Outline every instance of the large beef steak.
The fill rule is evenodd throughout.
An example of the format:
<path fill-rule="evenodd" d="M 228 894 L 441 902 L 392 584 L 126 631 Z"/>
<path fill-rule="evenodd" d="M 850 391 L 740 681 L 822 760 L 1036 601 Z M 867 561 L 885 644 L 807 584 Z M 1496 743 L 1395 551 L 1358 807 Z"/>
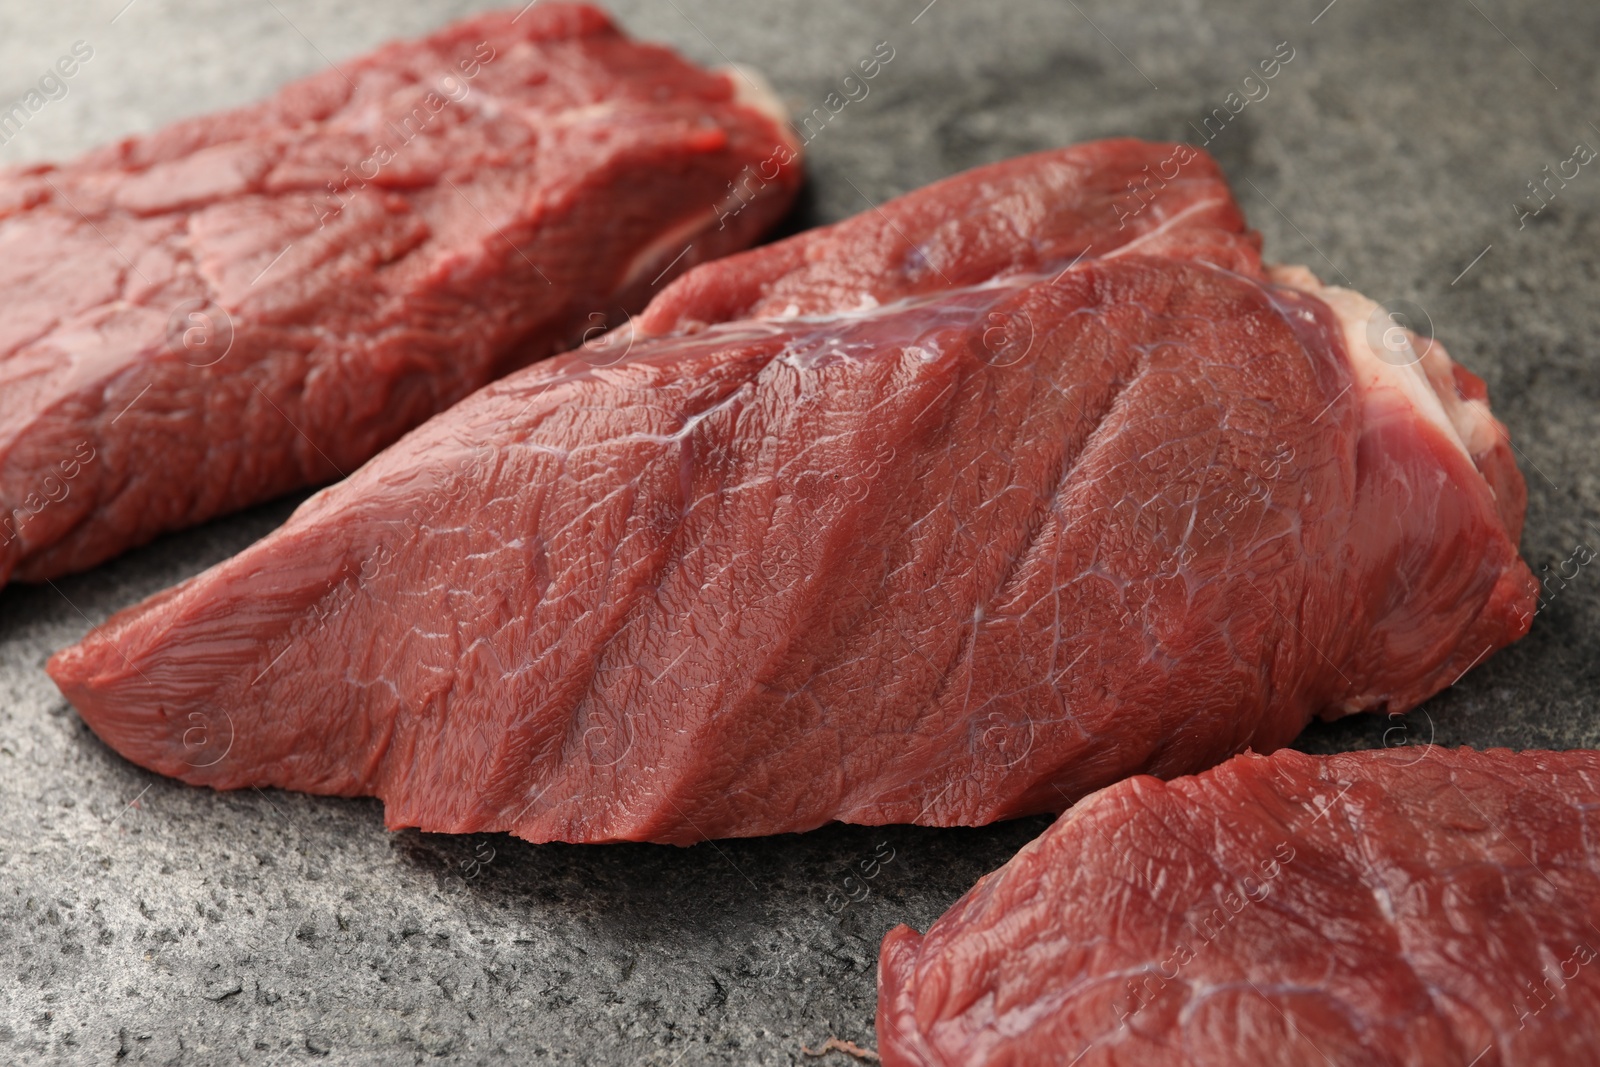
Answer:
<path fill-rule="evenodd" d="M 1176 776 L 1291 739 L 1313 715 L 1411 707 L 1526 630 L 1536 585 L 1515 551 L 1524 490 L 1479 382 L 1432 344 L 1391 362 L 1370 346 L 1370 302 L 1290 270 L 1271 281 L 1213 163 L 1198 153 L 1130 220 L 1126 185 L 1186 148 L 1117 141 L 1032 156 L 961 175 L 829 228 L 695 270 L 662 295 L 632 328 L 490 386 L 414 432 L 248 551 L 115 619 L 49 664 L 54 678 L 100 736 L 135 762 L 197 783 L 382 796 L 390 825 L 452 831 L 505 830 L 533 840 L 669 842 L 803 830 L 826 822 L 968 824 L 1051 810 L 1134 772 Z"/>

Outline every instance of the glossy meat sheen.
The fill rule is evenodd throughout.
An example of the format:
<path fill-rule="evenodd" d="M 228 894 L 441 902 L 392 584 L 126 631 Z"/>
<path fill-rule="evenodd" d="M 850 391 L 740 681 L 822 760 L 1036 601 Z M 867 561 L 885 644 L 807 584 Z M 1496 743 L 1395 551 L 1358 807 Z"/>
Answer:
<path fill-rule="evenodd" d="M 902 925 L 886 936 L 880 960 L 879 1039 L 884 1067 L 992 1067 L 1027 1064 L 1128 1065 L 1461 1065 L 1592 1063 L 1600 1032 L 1600 856 L 1588 818 L 1600 805 L 1600 753 L 1447 750 L 1426 748 L 1314 757 L 1294 752 L 1240 756 L 1205 774 L 1164 783 L 1147 777 L 1128 780 L 1086 799 L 954 906 L 923 936 Z"/>
<path fill-rule="evenodd" d="M 1348 359 L 1340 319 L 1319 298 L 1262 280 L 1253 241 L 1208 159 L 1120 232 L 1111 190 L 1173 147 L 1111 141 L 979 169 L 833 227 L 691 273 L 625 333 L 496 383 L 421 428 L 242 555 L 115 619 L 49 664 L 53 676 L 99 735 L 132 760 L 195 783 L 382 796 L 390 825 L 456 831 L 503 829 L 534 840 L 688 840 L 802 830 L 830 821 L 968 824 L 1050 810 L 1131 773 L 1181 774 L 1291 739 L 1312 714 L 1413 705 L 1525 629 L 1534 588 L 1496 503 L 1521 500 L 1516 469 L 1486 462 L 1508 446 L 1491 433 L 1483 476 L 1463 446 Z M 811 315 L 705 324 L 753 300 L 802 304 Z M 868 246 L 880 250 L 869 274 L 854 273 Z M 903 251 L 865 243 L 883 241 L 886 218 Z M 736 301 L 705 275 L 744 286 Z M 828 288 L 830 260 L 850 286 Z"/>
<path fill-rule="evenodd" d="M 788 206 L 800 178 L 790 129 L 748 76 L 701 71 L 664 49 L 626 40 L 599 10 L 561 3 L 465 20 L 420 41 L 392 45 L 290 86 L 266 103 L 184 122 L 92 153 L 74 163 L 0 172 L 0 510 L 0 579 L 40 580 L 89 566 L 163 532 L 346 473 L 428 417 L 497 376 L 570 345 L 646 302 L 670 273 L 747 245 Z M 730 220 L 718 208 L 744 170 L 769 162 L 768 180 Z"/>

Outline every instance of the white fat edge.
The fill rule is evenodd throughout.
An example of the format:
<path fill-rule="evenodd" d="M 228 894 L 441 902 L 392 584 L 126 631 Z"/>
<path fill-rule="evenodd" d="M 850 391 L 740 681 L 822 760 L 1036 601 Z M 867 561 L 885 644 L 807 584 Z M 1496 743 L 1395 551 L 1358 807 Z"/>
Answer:
<path fill-rule="evenodd" d="M 694 241 L 717 221 L 715 215 L 703 216 L 697 214 L 666 231 L 648 244 L 630 260 L 615 291 L 619 293 L 627 290 L 650 275 L 652 271 L 664 272 L 677 264 L 673 257 L 688 258 Z"/>
<path fill-rule="evenodd" d="M 791 127 L 787 109 L 773 87 L 759 71 L 742 64 L 732 64 L 717 70 L 729 83 L 734 92 L 735 103 L 755 111 L 769 118 L 798 158 L 803 154 L 803 145 Z"/>
<path fill-rule="evenodd" d="M 1060 277 L 1063 273 L 1034 273 L 998 275 L 974 284 L 899 297 L 884 303 L 871 293 L 859 293 L 857 304 L 826 311 L 801 314 L 798 304 L 790 303 L 781 310 L 763 315 L 755 315 L 740 321 L 791 324 L 814 324 L 860 320 L 895 314 L 919 307 L 934 305 L 961 294 L 1003 289 L 1021 290 Z"/>
<path fill-rule="evenodd" d="M 963 294 L 1006 290 L 1021 291 L 1059 278 L 1066 271 L 999 275 L 972 285 L 905 296 L 883 303 L 870 294 L 862 294 L 857 306 L 801 315 L 798 305 L 792 303 L 777 312 L 706 325 L 687 333 L 648 334 L 637 333 L 632 319 L 592 340 L 575 351 L 594 346 L 620 344 L 631 350 L 634 341 L 651 342 L 691 339 L 697 344 L 716 343 L 731 344 L 782 335 L 797 328 L 847 324 L 896 315 L 915 309 L 934 306 Z M 935 347 L 918 338 L 904 346 L 884 345 L 907 351 L 924 363 L 939 360 L 945 351 L 926 352 Z M 589 377 L 595 372 L 639 361 L 635 358 L 573 370 L 575 378 Z M 786 351 L 778 356 L 792 362 L 794 354 Z M 546 381 L 547 386 L 568 379 L 564 376 Z"/>
<path fill-rule="evenodd" d="M 1333 310 L 1341 323 L 1354 386 L 1368 404 L 1390 397 L 1400 402 L 1417 416 L 1437 427 L 1469 460 L 1491 451 L 1498 437 L 1498 425 L 1485 401 L 1463 399 L 1456 390 L 1452 370 L 1454 363 L 1442 344 L 1434 339 L 1421 346 L 1418 360 L 1400 365 L 1384 360 L 1369 338 L 1370 323 L 1388 317 L 1378 303 L 1355 291 L 1323 284 L 1303 265 L 1277 265 L 1267 268 L 1272 281 L 1318 298 Z M 1406 330 L 1408 346 L 1417 336 Z"/>
<path fill-rule="evenodd" d="M 1134 239 L 1109 251 L 1099 258 L 1106 259 L 1113 259 L 1124 255 L 1137 253 L 1141 246 L 1166 235 L 1191 216 L 1227 204 L 1222 197 L 1202 199 L 1187 206 L 1162 221 L 1154 228 Z"/>
<path fill-rule="evenodd" d="M 743 208 L 744 200 L 731 192 L 722 202 L 712 207 L 707 217 L 696 215 L 663 234 L 634 256 L 623 273 L 619 291 L 634 285 L 653 269 L 658 269 L 664 264 L 671 265 L 671 257 L 686 251 L 700 235 L 716 226 L 720 228 L 723 218 L 737 202 Z M 786 110 L 772 87 L 759 72 L 740 64 L 717 69 L 733 91 L 735 103 L 768 117 L 797 159 L 803 155 L 802 146 L 790 126 Z"/>

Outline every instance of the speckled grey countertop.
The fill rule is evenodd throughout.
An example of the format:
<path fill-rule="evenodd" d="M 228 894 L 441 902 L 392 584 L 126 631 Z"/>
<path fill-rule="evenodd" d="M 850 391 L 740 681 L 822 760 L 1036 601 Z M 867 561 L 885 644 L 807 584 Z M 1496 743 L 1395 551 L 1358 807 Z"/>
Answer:
<path fill-rule="evenodd" d="M 124 762 L 90 735 L 41 671 L 45 658 L 109 614 L 242 548 L 288 515 L 293 499 L 174 537 L 73 580 L 0 593 L 0 1063 L 506 1063 L 789 1064 L 832 1034 L 871 1045 L 877 941 L 897 921 L 923 926 L 1047 824 L 1036 819 L 974 831 L 832 828 L 808 835 L 677 848 L 534 846 L 506 838 L 385 833 L 378 804 L 251 791 L 223 796 L 161 779 Z M 970 165 L 1107 134 L 1202 140 L 1196 128 L 1283 41 L 1294 51 L 1264 96 L 1247 104 L 1211 142 L 1270 253 L 1428 319 L 1456 357 L 1488 380 L 1496 411 L 1511 429 L 1531 494 L 1523 549 L 1536 571 L 1556 572 L 1580 544 L 1600 549 L 1600 369 L 1596 366 L 1600 163 L 1585 167 L 1519 228 L 1518 205 L 1537 206 L 1526 188 L 1586 144 L 1600 148 L 1599 6 L 1514 0 L 1229 0 L 1056 0 L 743 3 L 733 0 L 628 0 L 612 5 L 634 34 L 671 43 L 702 63 L 748 62 L 766 71 L 796 113 L 810 111 L 882 40 L 896 52 L 865 98 L 851 103 L 811 143 L 811 192 L 789 228 L 832 220 Z M 441 0 L 99 0 L 45 5 L 0 1 L 0 101 L 16 99 L 79 40 L 94 56 L 0 153 L 5 162 L 57 157 L 191 113 L 244 102 L 388 38 L 425 32 L 478 5 Z M 1600 569 L 1586 568 L 1551 596 L 1528 637 L 1401 722 L 1373 718 L 1314 728 L 1301 743 L 1314 750 L 1412 742 L 1568 747 L 1599 743 Z M 864 899 L 834 913 L 828 895 L 855 864 L 890 853 Z"/>

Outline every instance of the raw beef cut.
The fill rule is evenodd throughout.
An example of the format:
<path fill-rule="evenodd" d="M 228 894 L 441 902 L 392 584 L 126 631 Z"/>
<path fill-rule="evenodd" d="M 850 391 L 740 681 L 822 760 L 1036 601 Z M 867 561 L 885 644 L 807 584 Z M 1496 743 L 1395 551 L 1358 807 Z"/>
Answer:
<path fill-rule="evenodd" d="M 1411 707 L 1526 630 L 1535 583 L 1515 551 L 1523 487 L 1478 382 L 1433 345 L 1418 365 L 1387 364 L 1366 346 L 1367 303 L 1294 272 L 1271 284 L 1215 165 L 1201 155 L 1143 211 L 1126 219 L 1126 185 L 1176 149 L 1122 140 L 1051 152 L 969 172 L 829 228 L 691 272 L 630 328 L 484 389 L 303 506 L 284 527 L 237 557 L 118 617 L 49 664 L 54 678 L 100 737 L 141 765 L 220 789 L 256 785 L 384 798 L 389 825 L 452 831 L 506 830 L 532 840 L 675 842 L 803 830 L 826 822 L 968 824 L 1051 810 L 1133 772 L 1178 775 L 1291 739 L 1312 715 Z"/>
<path fill-rule="evenodd" d="M 674 271 L 746 246 L 787 208 L 801 178 L 793 131 L 750 74 L 702 72 L 663 48 L 630 42 L 595 8 L 542 4 L 464 21 L 417 42 L 396 44 L 288 87 L 267 103 L 185 122 L 108 147 L 62 167 L 36 166 L 0 172 L 0 489 L 0 579 L 40 580 L 87 567 L 155 536 L 352 470 L 403 433 L 495 377 L 571 345 L 643 306 Z"/>
<path fill-rule="evenodd" d="M 1123 781 L 1079 803 L 1000 870 L 988 875 L 922 936 L 902 925 L 887 934 L 879 961 L 878 1034 L 884 1067 L 975 1067 L 1030 1064 L 1242 1065 L 1492 1065 L 1593 1063 L 1600 1036 L 1600 858 L 1588 819 L 1600 803 L 1600 753 L 1445 750 L 1428 747 L 1314 757 L 1295 752 L 1240 756 L 1204 774 L 1167 783 L 1143 777 Z"/>

